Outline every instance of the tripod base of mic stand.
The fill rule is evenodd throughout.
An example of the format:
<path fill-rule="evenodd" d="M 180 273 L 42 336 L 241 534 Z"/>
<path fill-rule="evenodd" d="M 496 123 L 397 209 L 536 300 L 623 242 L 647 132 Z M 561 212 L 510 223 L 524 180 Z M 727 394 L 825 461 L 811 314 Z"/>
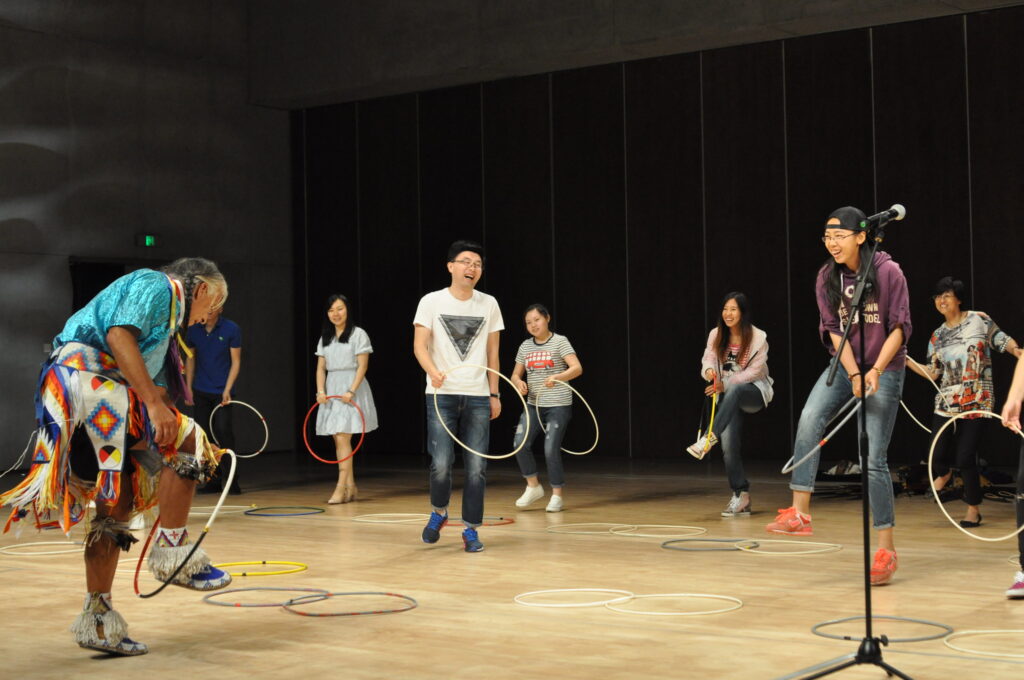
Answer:
<path fill-rule="evenodd" d="M 869 664 L 882 668 L 890 677 L 895 676 L 905 680 L 912 680 L 912 678 L 887 663 L 883 660 L 881 648 L 888 644 L 888 639 L 884 635 L 880 638 L 862 638 L 858 652 L 841 656 L 800 670 L 776 680 L 812 680 L 816 678 L 820 678 L 856 665 Z"/>

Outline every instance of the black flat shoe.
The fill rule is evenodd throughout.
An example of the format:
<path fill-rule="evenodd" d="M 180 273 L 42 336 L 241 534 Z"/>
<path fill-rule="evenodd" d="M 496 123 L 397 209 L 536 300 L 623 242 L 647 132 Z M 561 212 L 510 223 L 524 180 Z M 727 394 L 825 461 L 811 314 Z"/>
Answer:
<path fill-rule="evenodd" d="M 979 527 L 982 523 L 982 517 L 979 513 L 978 521 L 962 520 L 959 521 L 960 526 L 966 528 L 972 528 Z"/>

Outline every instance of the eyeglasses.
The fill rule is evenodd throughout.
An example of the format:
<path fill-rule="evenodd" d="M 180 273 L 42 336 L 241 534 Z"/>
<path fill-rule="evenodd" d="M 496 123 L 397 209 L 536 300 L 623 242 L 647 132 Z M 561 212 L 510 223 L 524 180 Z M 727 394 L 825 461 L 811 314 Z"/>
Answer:
<path fill-rule="evenodd" d="M 467 268 L 482 269 L 483 265 L 482 261 L 474 261 L 466 259 L 462 259 L 458 260 L 453 260 L 454 263 L 460 264 Z"/>
<path fill-rule="evenodd" d="M 851 237 L 856 235 L 856 233 L 849 233 L 849 234 L 829 236 L 827 235 L 821 238 L 822 243 L 827 245 L 831 242 L 832 243 L 840 243 L 847 238 Z"/>

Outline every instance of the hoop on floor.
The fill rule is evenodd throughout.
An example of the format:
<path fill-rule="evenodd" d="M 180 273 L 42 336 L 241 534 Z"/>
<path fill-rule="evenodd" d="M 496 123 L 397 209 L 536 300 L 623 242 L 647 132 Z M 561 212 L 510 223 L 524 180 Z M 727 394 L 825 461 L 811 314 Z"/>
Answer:
<path fill-rule="evenodd" d="M 936 432 L 929 450 L 928 459 L 928 475 L 930 487 L 933 494 L 937 499 L 938 493 L 935 487 L 933 472 L 933 461 L 936 444 L 946 428 L 957 420 L 967 416 L 980 414 L 984 416 L 1002 420 L 1001 416 L 990 411 L 982 410 L 974 410 L 952 415 Z M 979 535 L 962 526 L 955 520 L 951 516 L 941 503 L 937 503 L 938 507 L 950 523 L 959 530 L 974 539 L 986 542 L 998 542 L 1010 539 L 1016 536 L 1024 530 L 1024 523 L 1015 530 L 1003 536 L 991 538 Z M 1019 431 L 1016 433 L 1024 439 L 1024 432 Z"/>
<path fill-rule="evenodd" d="M 599 428 L 597 418 L 589 404 L 581 394 L 566 381 L 554 380 L 554 382 L 558 383 L 568 388 L 577 396 L 587 409 L 591 416 L 595 426 L 595 440 L 591 447 L 583 451 L 578 452 L 569 450 L 565 448 L 560 448 L 561 451 L 573 455 L 585 455 L 593 451 L 597 446 L 599 439 Z M 542 432 L 547 433 L 540 416 L 539 397 L 534 405 L 536 410 L 537 420 Z"/>
<path fill-rule="evenodd" d="M 47 541 L 43 542 L 34 542 L 15 544 L 10 545 L 0 548 L 0 554 L 22 557 L 42 556 L 64 554 L 79 553 L 84 551 L 84 544 L 80 542 L 56 541 Z M 11 552 L 12 549 L 17 549 L 32 546 L 53 546 L 51 545 L 74 546 L 59 550 L 54 550 L 27 552 Z"/>
<path fill-rule="evenodd" d="M 660 547 L 671 550 L 693 552 L 716 551 L 738 551 L 741 549 L 735 545 L 737 539 L 731 538 L 682 538 L 664 541 Z M 728 543 L 729 547 L 708 547 L 700 548 L 676 546 L 671 544 L 684 542 L 699 542 Z M 753 549 L 759 547 L 759 543 L 751 540 Z"/>
<path fill-rule="evenodd" d="M 888 638 L 888 643 L 907 643 L 927 641 L 942 638 L 953 632 L 953 626 L 922 619 L 894 616 L 872 615 L 872 621 L 881 620 L 916 623 L 941 629 L 942 632 L 926 636 L 903 638 Z M 816 635 L 830 639 L 845 640 L 860 640 L 861 636 L 845 636 L 821 632 L 821 628 L 851 621 L 858 621 L 866 619 L 864 615 L 857 615 L 818 623 L 811 627 L 811 632 Z"/>
<path fill-rule="evenodd" d="M 347 403 L 357 409 L 362 425 L 362 430 L 360 438 L 357 444 L 349 455 L 344 458 L 336 460 L 330 460 L 319 457 L 313 450 L 308 439 L 308 421 L 314 410 L 320 405 L 318 401 L 313 403 L 306 415 L 302 425 L 303 440 L 309 453 L 316 459 L 321 462 L 329 464 L 339 464 L 352 458 L 361 447 L 365 439 L 366 429 L 365 417 L 362 410 L 358 405 L 353 398 Z M 342 399 L 342 395 L 328 395 L 325 399 Z"/>
<path fill-rule="evenodd" d="M 267 446 L 269 439 L 269 429 L 265 418 L 257 409 L 250 404 L 242 401 L 232 400 L 226 404 L 224 403 L 217 404 L 211 411 L 208 424 L 210 429 L 209 434 L 214 443 L 219 447 L 220 445 L 216 438 L 213 426 L 213 419 L 217 410 L 225 406 L 236 405 L 244 406 L 252 410 L 260 420 L 264 428 L 265 437 L 259 449 L 252 453 L 246 454 L 235 454 L 239 458 L 253 458 L 260 454 Z"/>
<path fill-rule="evenodd" d="M 613 527 L 625 527 L 634 529 L 638 528 L 637 525 L 616 523 L 592 522 L 594 523 L 577 523 L 550 525 L 545 528 L 548 533 L 569 534 L 602 535 L 608 534 Z M 604 527 L 599 530 L 577 530 L 575 527 Z M 574 527 L 572 530 L 564 530 L 569 527 Z"/>
<path fill-rule="evenodd" d="M 331 592 L 325 589 L 293 587 L 246 587 L 214 591 L 203 597 L 202 601 L 212 605 L 228 607 L 251 608 L 284 607 L 290 600 L 282 602 L 249 604 L 245 603 L 232 603 L 215 601 L 213 598 L 232 593 L 252 591 L 308 592 L 318 594 L 321 600 L 327 599 Z"/>
<path fill-rule="evenodd" d="M 853 408 L 848 411 L 845 416 L 835 428 L 830 432 L 809 452 L 800 459 L 800 461 L 794 463 L 795 453 L 783 467 L 781 473 L 786 474 L 803 464 L 822 448 L 853 416 L 861 408 L 861 403 L 858 397 L 853 397 L 837 411 L 837 415 L 847 409 L 852 403 L 856 402 Z"/>
<path fill-rule="evenodd" d="M 439 422 L 451 438 L 465 450 L 481 457 L 494 460 L 510 458 L 516 455 L 523 447 L 528 438 L 530 425 L 530 419 L 526 418 L 526 426 L 522 440 L 519 445 L 511 453 L 500 455 L 491 455 L 473 450 L 460 440 L 448 427 L 441 413 L 438 402 L 438 388 L 434 388 L 433 397 L 435 411 Z M 512 390 L 520 400 L 525 413 L 528 406 L 523 396 L 511 381 L 511 380 L 498 371 L 485 366 L 467 363 L 454 366 L 443 372 L 445 376 L 452 371 L 464 368 L 473 368 L 485 370 L 498 376 L 511 386 Z"/>
<path fill-rule="evenodd" d="M 231 577 L 239 576 L 243 577 L 250 576 L 263 576 L 280 575 L 296 573 L 308 570 L 308 565 L 304 563 L 289 561 L 240 561 L 216 564 L 211 565 L 217 568 L 233 566 L 258 565 L 290 565 L 296 567 L 291 569 L 272 571 L 246 572 L 228 572 Z"/>
<path fill-rule="evenodd" d="M 566 589 L 552 589 L 532 591 L 519 594 L 513 597 L 515 603 L 525 606 L 552 608 L 581 608 L 615 604 L 629 601 L 636 597 L 631 591 L 617 589 L 595 588 L 568 588 Z M 545 603 L 527 602 L 522 599 L 530 596 L 553 593 L 563 593 L 565 592 L 588 592 L 617 594 L 619 596 L 596 601 L 580 603 Z"/>
<path fill-rule="evenodd" d="M 971 649 L 951 644 L 951 641 L 959 637 L 971 635 L 975 636 L 984 635 L 1017 634 L 1024 634 L 1024 630 L 1018 629 L 1002 629 L 1000 630 L 969 630 L 952 633 L 944 638 L 943 641 L 946 646 L 957 651 L 984 656 L 990 656 L 1004 658 L 1024 658 L 1024 654 L 1016 654 L 984 651 Z"/>
<path fill-rule="evenodd" d="M 411 523 L 417 523 L 429 519 L 430 515 L 425 513 L 375 513 L 373 514 L 366 514 L 352 517 L 351 520 L 355 522 L 392 524 Z"/>
<path fill-rule="evenodd" d="M 302 596 L 289 600 L 281 605 L 284 610 L 294 614 L 310 617 L 331 617 L 388 614 L 404 612 L 416 608 L 419 604 L 414 598 L 397 593 L 370 591 L 356 591 L 354 592 L 328 592 L 326 596 L 320 597 L 313 595 Z M 342 612 L 316 613 L 298 611 L 292 607 L 299 605 L 309 604 L 340 596 L 351 596 L 368 595 L 393 597 L 405 600 L 410 604 L 401 608 L 378 610 Z"/>
<path fill-rule="evenodd" d="M 244 515 L 259 517 L 285 517 L 321 514 L 325 512 L 324 508 L 309 506 L 265 506 L 261 507 L 255 507 L 245 511 Z M 270 513 L 263 512 L 267 510 L 302 510 L 302 512 Z"/>
<path fill-rule="evenodd" d="M 628 528 L 622 529 L 618 527 L 612 527 L 607 531 L 614 535 L 638 537 L 651 538 L 670 538 L 674 536 L 685 537 L 699 536 L 707 533 L 707 528 L 684 525 L 642 524 L 638 524 Z M 678 534 L 665 534 L 639 533 L 635 531 L 644 527 L 657 528 L 683 529 L 690 530 L 690 533 Z"/>
<path fill-rule="evenodd" d="M 817 542 L 777 539 L 757 539 L 756 541 L 749 539 L 745 540 L 737 541 L 734 544 L 739 550 L 750 553 L 768 556 L 787 556 L 800 555 L 823 554 L 840 551 L 844 547 L 840 544 Z M 801 551 L 779 552 L 773 552 L 759 549 L 761 543 L 791 544 L 802 545 L 812 545 L 821 546 L 821 548 Z M 757 544 L 757 548 L 746 544 Z"/>
<path fill-rule="evenodd" d="M 688 611 L 666 612 L 656 611 L 634 610 L 623 608 L 610 603 L 603 605 L 608 609 L 622 613 L 644 615 L 675 616 L 694 616 L 718 614 L 737 610 L 743 606 L 743 602 L 737 598 L 729 596 L 709 594 L 689 593 L 665 593 L 658 594 L 634 595 L 633 600 L 652 598 L 668 598 L 672 597 L 716 599 L 731 602 L 732 605 L 718 609 L 692 612 Z"/>
<path fill-rule="evenodd" d="M 242 514 L 246 510 L 256 508 L 256 504 L 251 504 L 246 506 L 238 505 L 227 505 L 221 506 L 220 514 Z M 204 515 L 210 515 L 217 506 L 194 506 L 190 509 L 189 514 Z"/>
<path fill-rule="evenodd" d="M 1007 560 L 1010 564 L 1018 567 L 1018 569 L 1024 570 L 1024 564 L 1022 564 L 1018 554 L 1014 553 L 1016 554 L 1011 555 Z"/>

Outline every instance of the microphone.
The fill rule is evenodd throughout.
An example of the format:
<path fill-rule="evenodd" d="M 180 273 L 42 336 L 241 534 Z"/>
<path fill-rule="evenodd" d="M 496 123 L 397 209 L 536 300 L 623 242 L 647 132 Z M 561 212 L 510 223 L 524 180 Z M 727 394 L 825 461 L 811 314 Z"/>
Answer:
<path fill-rule="evenodd" d="M 866 228 L 870 225 L 877 227 L 881 227 L 892 221 L 902 220 L 906 215 L 906 210 L 904 206 L 900 204 L 895 204 L 889 209 L 878 213 L 869 217 L 865 220 L 861 222 L 861 227 Z"/>

